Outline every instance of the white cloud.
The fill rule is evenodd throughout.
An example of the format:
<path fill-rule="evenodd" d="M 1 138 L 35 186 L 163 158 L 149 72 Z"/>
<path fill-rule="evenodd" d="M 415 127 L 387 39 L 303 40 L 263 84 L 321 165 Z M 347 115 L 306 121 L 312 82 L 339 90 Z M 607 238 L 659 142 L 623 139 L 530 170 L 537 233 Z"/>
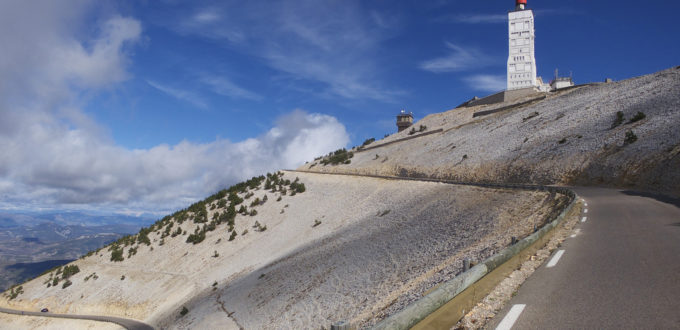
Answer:
<path fill-rule="evenodd" d="M 500 91 L 506 89 L 507 83 L 506 76 L 502 75 L 496 75 L 478 74 L 480 75 L 475 75 L 464 78 L 464 80 L 468 86 L 475 90 L 489 92 L 495 92 Z"/>
<path fill-rule="evenodd" d="M 183 17 L 178 25 L 170 21 L 167 26 L 181 34 L 190 34 L 212 39 L 228 41 L 231 49 L 263 59 L 268 66 L 284 74 L 287 79 L 286 85 L 302 84 L 309 88 L 308 82 L 320 84 L 326 94 L 352 99 L 366 98 L 392 102 L 402 92 L 388 89 L 381 80 L 377 52 L 379 43 L 387 38 L 387 21 L 371 12 L 363 10 L 358 3 L 345 1 L 336 3 L 312 1 L 292 1 L 274 2 L 264 6 L 256 2 L 240 2 L 226 1 L 218 8 L 212 7 L 199 10 L 199 14 Z M 207 11 L 220 14 L 218 19 L 205 20 L 197 18 Z"/>
<path fill-rule="evenodd" d="M 424 70 L 436 73 L 466 71 L 490 65 L 494 62 L 490 57 L 484 54 L 475 48 L 469 47 L 463 47 L 447 42 L 446 47 L 451 50 L 450 54 L 446 56 L 425 61 L 420 64 L 420 68 Z"/>
<path fill-rule="evenodd" d="M 261 100 L 262 96 L 238 86 L 228 79 L 224 77 L 212 76 L 207 76 L 207 75 L 201 78 L 201 82 L 209 86 L 215 93 L 226 96 L 234 98 L 240 98 L 254 100 Z"/>
<path fill-rule="evenodd" d="M 147 80 L 147 83 L 151 86 L 160 91 L 177 99 L 185 101 L 197 107 L 203 108 L 207 108 L 207 103 L 199 96 L 192 92 L 184 90 L 163 85 L 154 81 Z"/>
<path fill-rule="evenodd" d="M 218 139 L 210 143 L 181 142 L 175 145 L 159 145 L 152 148 L 131 150 L 117 145 L 107 136 L 106 130 L 80 109 L 83 95 L 110 88 L 131 75 L 127 71 L 130 47 L 142 35 L 141 25 L 135 19 L 116 16 L 101 20 L 98 32 L 93 38 L 76 38 L 76 27 L 84 22 L 89 3 L 80 1 L 64 7 L 51 0 L 40 3 L 4 2 L 0 3 L 0 44 L 4 45 L 0 57 L 0 151 L 0 206 L 7 208 L 59 208 L 71 206 L 132 212 L 147 211 L 166 211 L 181 207 L 239 180 L 273 170 L 295 167 L 306 160 L 346 145 L 349 140 L 345 127 L 333 117 L 296 110 L 281 117 L 269 131 L 257 137 L 238 142 Z M 186 99 L 188 95 L 150 81 L 156 88 Z M 40 12 L 33 9 L 40 5 Z"/>

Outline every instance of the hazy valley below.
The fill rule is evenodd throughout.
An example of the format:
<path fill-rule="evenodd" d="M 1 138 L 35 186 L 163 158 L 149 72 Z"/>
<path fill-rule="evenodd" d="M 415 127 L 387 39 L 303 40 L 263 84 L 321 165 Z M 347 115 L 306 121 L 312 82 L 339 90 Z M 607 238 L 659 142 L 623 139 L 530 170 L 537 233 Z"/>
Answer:
<path fill-rule="evenodd" d="M 0 214 L 0 289 L 4 290 L 10 286 L 24 281 L 41 273 L 46 270 L 72 261 L 92 250 L 97 249 L 125 235 L 137 232 L 143 225 L 151 222 L 150 218 L 143 218 L 127 216 L 109 216 L 89 215 L 75 212 L 63 213 L 15 213 L 5 212 Z"/>

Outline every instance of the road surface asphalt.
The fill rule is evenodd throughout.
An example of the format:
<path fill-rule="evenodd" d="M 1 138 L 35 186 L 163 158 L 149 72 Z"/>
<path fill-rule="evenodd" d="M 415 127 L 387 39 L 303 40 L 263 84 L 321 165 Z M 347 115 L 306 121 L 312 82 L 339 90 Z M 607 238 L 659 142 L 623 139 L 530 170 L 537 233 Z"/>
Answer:
<path fill-rule="evenodd" d="M 153 330 L 154 328 L 149 325 L 139 321 L 117 317 L 103 316 L 87 315 L 65 314 L 46 313 L 38 312 L 15 310 L 3 308 L 0 307 L 0 312 L 4 313 L 20 315 L 25 315 L 47 317 L 65 318 L 111 322 L 120 325 L 129 330 Z"/>
<path fill-rule="evenodd" d="M 587 202 L 573 237 L 568 237 L 549 259 L 521 286 L 516 295 L 496 316 L 486 327 L 492 330 L 502 323 L 501 329 L 657 329 L 680 328 L 680 210 L 679 203 L 663 202 L 661 198 L 646 197 L 640 194 L 612 189 L 596 188 L 574 188 L 575 192 Z M 517 320 L 512 323 L 513 315 Z"/>

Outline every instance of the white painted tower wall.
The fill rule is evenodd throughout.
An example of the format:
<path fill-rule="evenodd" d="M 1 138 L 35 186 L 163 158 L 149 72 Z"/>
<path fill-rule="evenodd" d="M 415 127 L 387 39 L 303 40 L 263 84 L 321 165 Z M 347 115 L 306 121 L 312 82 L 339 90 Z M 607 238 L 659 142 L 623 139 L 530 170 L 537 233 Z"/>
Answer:
<path fill-rule="evenodd" d="M 534 16 L 531 10 L 525 9 L 513 11 L 508 13 L 509 23 L 509 52 L 507 72 L 507 90 L 519 89 L 533 87 L 538 87 L 534 46 L 535 33 L 534 35 Z"/>

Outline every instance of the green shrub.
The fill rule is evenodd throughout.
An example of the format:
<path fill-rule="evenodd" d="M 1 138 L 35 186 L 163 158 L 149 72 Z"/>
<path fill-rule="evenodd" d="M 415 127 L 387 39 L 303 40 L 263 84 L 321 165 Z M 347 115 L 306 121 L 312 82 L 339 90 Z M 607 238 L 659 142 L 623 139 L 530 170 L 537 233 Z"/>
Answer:
<path fill-rule="evenodd" d="M 232 231 L 230 236 L 228 240 L 231 241 L 232 241 L 236 238 L 237 234 L 235 230 L 233 231 Z M 247 231 L 247 229 L 245 233 L 244 231 L 244 235 Z"/>
<path fill-rule="evenodd" d="M 366 139 L 359 148 L 359 149 L 363 149 L 366 146 L 374 142 L 375 142 L 375 138 L 368 138 L 370 139 Z"/>
<path fill-rule="evenodd" d="M 335 165 L 339 164 L 344 163 L 348 160 L 353 157 L 354 154 L 352 152 L 348 152 L 345 148 L 342 148 L 330 153 L 320 162 L 324 165 Z M 290 185 L 289 180 L 286 180 L 285 184 Z"/>
<path fill-rule="evenodd" d="M 199 230 L 198 227 L 197 227 L 195 232 L 187 237 L 186 243 L 190 243 L 197 244 L 201 243 L 205 238 L 205 230 Z"/>
<path fill-rule="evenodd" d="M 10 300 L 14 299 L 19 295 L 23 293 L 24 293 L 23 288 L 20 284 L 19 286 L 13 287 L 10 289 L 9 298 Z"/>
<path fill-rule="evenodd" d="M 64 266 L 62 273 L 62 279 L 67 279 L 80 271 L 78 266 L 76 265 L 66 265 L 68 266 Z"/>
<path fill-rule="evenodd" d="M 65 288 L 70 286 L 71 284 L 72 286 L 72 282 L 71 281 L 67 279 L 63 284 L 62 287 L 62 289 L 66 289 Z"/>
<path fill-rule="evenodd" d="M 643 112 L 638 111 L 635 116 L 630 119 L 629 123 L 633 123 L 641 120 L 647 117 L 646 116 Z"/>
<path fill-rule="evenodd" d="M 563 144 L 567 142 L 567 138 L 563 138 L 559 141 L 558 142 L 559 144 Z"/>
<path fill-rule="evenodd" d="M 322 223 L 319 219 L 315 219 L 313 226 L 312 224 L 312 228 L 313 228 L 321 224 Z"/>
<path fill-rule="evenodd" d="M 188 310 L 184 305 L 182 309 L 180 312 L 180 316 L 185 316 L 188 312 Z"/>
<path fill-rule="evenodd" d="M 624 140 L 624 144 L 627 145 L 631 144 L 637 141 L 638 137 L 635 135 L 633 131 L 630 130 L 626 132 Z"/>
<path fill-rule="evenodd" d="M 124 260 L 123 253 L 123 249 L 119 247 L 116 246 L 111 252 L 111 255 L 110 260 L 116 262 L 122 261 Z"/>
<path fill-rule="evenodd" d="M 625 120 L 623 112 L 619 111 L 616 113 L 616 117 L 615 119 L 611 126 L 611 128 L 614 128 L 622 124 L 624 121 Z"/>
<path fill-rule="evenodd" d="M 137 247 L 132 248 L 132 247 L 128 249 L 128 255 L 127 257 L 129 258 L 137 253 Z"/>

